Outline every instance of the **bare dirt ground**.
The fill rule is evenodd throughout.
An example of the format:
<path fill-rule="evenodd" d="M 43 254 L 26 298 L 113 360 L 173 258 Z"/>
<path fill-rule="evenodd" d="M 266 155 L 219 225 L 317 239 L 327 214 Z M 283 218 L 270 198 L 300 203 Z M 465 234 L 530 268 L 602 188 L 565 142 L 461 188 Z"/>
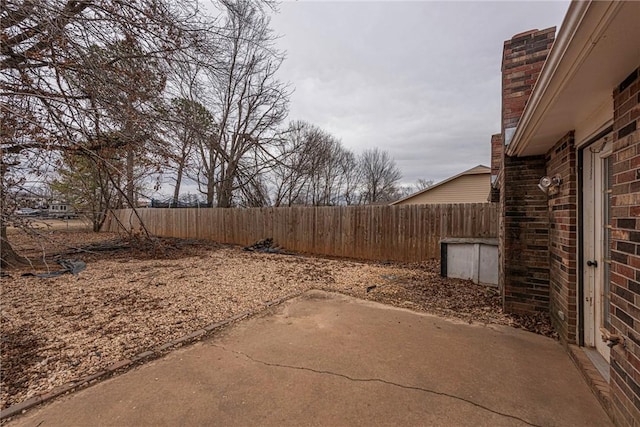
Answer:
<path fill-rule="evenodd" d="M 358 297 L 478 323 L 509 325 L 550 336 L 554 334 L 546 317 L 519 317 L 502 313 L 496 290 L 465 281 L 439 278 L 439 263 L 434 261 L 408 265 L 366 262 L 295 255 L 269 254 L 244 251 L 239 247 L 204 242 L 163 239 L 152 254 L 144 243 L 125 241 L 115 234 L 87 232 L 78 222 L 53 221 L 31 237 L 15 230 L 9 237 L 15 247 L 33 259 L 46 255 L 47 264 L 4 271 L 8 276 L 0 279 L 1 361 L 0 407 L 5 408 L 69 382 L 100 371 L 115 362 L 148 350 L 208 325 L 248 310 L 258 310 L 268 301 L 313 288 L 344 293 Z M 54 261 L 56 257 L 65 259 L 76 258 L 87 262 L 87 268 L 76 276 L 67 274 L 54 278 L 22 277 L 23 273 L 60 269 Z M 90 251 L 78 252 L 82 246 Z"/>

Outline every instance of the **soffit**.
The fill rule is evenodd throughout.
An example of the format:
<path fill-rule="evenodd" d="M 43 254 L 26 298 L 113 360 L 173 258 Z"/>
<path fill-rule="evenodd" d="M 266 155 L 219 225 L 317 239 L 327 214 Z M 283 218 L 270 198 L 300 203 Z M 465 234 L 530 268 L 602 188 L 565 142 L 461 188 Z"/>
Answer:
<path fill-rule="evenodd" d="M 640 63 L 640 2 L 592 2 L 588 8 L 557 65 L 550 76 L 546 88 L 536 86 L 533 92 L 540 91 L 537 102 L 527 107 L 533 111 L 525 111 L 521 125 L 507 151 L 510 155 L 526 156 L 544 154 L 561 138 L 568 132 L 590 123 L 588 119 L 598 116 L 597 112 L 605 105 L 612 105 L 612 92 Z M 542 81 L 543 74 L 551 71 L 543 69 L 540 77 Z M 612 109 L 609 116 L 613 116 Z"/>

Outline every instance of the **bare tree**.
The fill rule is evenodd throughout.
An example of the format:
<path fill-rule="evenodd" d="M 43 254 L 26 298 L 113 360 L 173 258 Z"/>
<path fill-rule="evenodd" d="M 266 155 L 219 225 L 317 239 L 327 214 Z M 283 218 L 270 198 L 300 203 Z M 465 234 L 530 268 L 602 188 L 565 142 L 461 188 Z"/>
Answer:
<path fill-rule="evenodd" d="M 248 179 L 245 180 L 246 184 L 240 187 L 239 192 L 237 205 L 240 207 L 264 207 L 270 205 L 269 191 L 264 174 L 257 174 Z"/>
<path fill-rule="evenodd" d="M 282 143 L 274 147 L 274 157 L 278 159 L 271 169 L 269 174 L 273 188 L 273 201 L 275 206 L 291 206 L 297 203 L 301 203 L 301 196 L 307 184 L 309 164 L 311 163 L 311 153 L 307 150 L 310 126 L 307 122 L 297 121 L 299 122 L 291 122 L 283 135 Z"/>
<path fill-rule="evenodd" d="M 269 18 L 263 9 L 256 3 L 244 1 L 229 1 L 224 3 L 225 18 L 219 33 L 219 48 L 223 55 L 217 67 L 206 69 L 212 92 L 213 111 L 216 129 L 213 135 L 199 149 L 202 174 L 208 203 L 216 201 L 218 207 L 232 207 L 234 191 L 246 185 L 270 163 L 269 146 L 274 143 L 276 128 L 286 116 L 289 92 L 286 85 L 277 80 L 275 76 L 284 57 L 273 47 L 274 37 L 269 27 Z"/>
<path fill-rule="evenodd" d="M 155 164 L 152 154 L 159 150 L 164 151 L 162 145 L 155 145 L 158 130 L 156 125 L 163 111 L 163 102 L 162 95 L 165 85 L 166 77 L 163 62 L 147 55 L 139 41 L 125 33 L 125 39 L 102 47 L 92 47 L 77 61 L 83 63 L 84 67 L 62 72 L 70 87 L 90 100 L 91 108 L 87 110 L 85 120 L 93 135 L 111 134 L 125 154 L 125 168 L 112 168 L 112 173 L 118 175 L 117 181 L 125 183 L 125 195 L 130 204 L 135 205 L 138 198 L 136 190 Z M 113 61 L 112 67 L 104 65 Z"/>
<path fill-rule="evenodd" d="M 359 161 L 362 175 L 363 189 L 363 202 L 368 204 L 391 201 L 396 197 L 397 185 L 402 176 L 400 171 L 393 160 L 388 153 L 377 148 L 373 148 L 364 151 L 361 155 Z"/>
<path fill-rule="evenodd" d="M 362 171 L 358 164 L 358 160 L 352 152 L 346 151 L 340 159 L 342 174 L 343 172 L 343 178 L 342 199 L 346 205 L 353 205 L 361 203 L 362 195 L 359 190 L 362 183 Z"/>
<path fill-rule="evenodd" d="M 316 126 L 302 121 L 292 122 L 284 136 L 284 141 L 276 155 L 279 160 L 270 171 L 274 189 L 274 205 L 279 206 L 290 206 L 295 204 L 316 205 L 336 205 L 344 202 L 345 194 L 352 199 L 356 184 L 353 170 L 357 169 L 354 155 L 343 147 L 339 140 Z"/>
<path fill-rule="evenodd" d="M 339 203 L 343 184 L 344 172 L 342 158 L 347 155 L 347 150 L 343 148 L 341 142 L 328 133 L 321 132 L 318 136 L 310 141 L 313 144 L 311 148 L 312 160 L 309 171 L 309 185 L 307 191 L 307 204 L 318 206 L 327 205 L 335 205 Z"/>
<path fill-rule="evenodd" d="M 398 187 L 397 195 L 397 199 L 401 199 L 422 191 L 434 185 L 434 181 L 420 178 L 412 185 L 405 185 Z"/>
<path fill-rule="evenodd" d="M 7 242 L 6 229 L 13 216 L 15 194 L 30 177 L 47 173 L 58 166 L 80 165 L 87 174 L 103 173 L 106 180 L 97 179 L 105 193 L 114 189 L 119 196 L 108 198 L 110 204 L 119 199 L 135 207 L 139 183 L 151 173 L 160 173 L 169 163 L 175 168 L 177 180 L 174 197 L 178 199 L 183 175 L 196 176 L 209 201 L 226 208 L 234 204 L 259 205 L 269 203 L 264 172 L 276 162 L 272 148 L 279 143 L 277 127 L 286 116 L 289 91 L 275 76 L 284 56 L 275 49 L 264 2 L 224 0 L 218 5 L 224 16 L 215 21 L 201 14 L 196 0 L 138 0 L 130 2 L 115 0 L 4 0 L 0 12 L 0 106 L 2 110 L 0 140 L 2 264 L 21 261 Z M 186 95 L 176 90 L 182 80 L 196 81 L 197 93 Z M 168 138 L 167 116 L 170 110 L 178 123 L 170 129 L 183 134 Z M 181 106 L 168 102 L 173 98 L 185 98 Z M 200 163 L 189 168 L 190 155 Z M 178 144 L 166 145 L 170 138 Z"/>
<path fill-rule="evenodd" d="M 185 54 L 180 53 L 181 60 L 173 62 L 169 70 L 167 85 L 167 93 L 171 96 L 162 121 L 163 135 L 166 141 L 166 150 L 164 158 L 162 174 L 175 182 L 173 189 L 173 204 L 183 199 L 180 195 L 183 182 L 187 177 L 198 183 L 208 184 L 205 194 L 211 194 L 211 201 L 215 192 L 215 177 L 213 173 L 209 181 L 209 168 L 203 168 L 200 158 L 202 150 L 206 151 L 210 141 L 217 137 L 215 131 L 217 127 L 209 105 L 213 104 L 208 98 L 210 84 L 205 81 L 205 69 L 217 69 L 218 35 L 209 29 L 206 39 L 197 48 Z M 212 158 L 216 156 L 216 151 L 210 153 Z"/>
<path fill-rule="evenodd" d="M 419 179 L 418 179 L 414 185 L 414 191 L 416 192 L 421 191 L 430 187 L 434 185 L 434 180 L 429 180 L 421 178 Z"/>
<path fill-rule="evenodd" d="M 0 13 L 0 106 L 2 114 L 0 165 L 2 188 L 1 256 L 3 266 L 19 260 L 7 240 L 6 226 L 12 219 L 12 204 L 6 202 L 15 194 L 22 178 L 41 173 L 48 161 L 50 166 L 61 153 L 81 152 L 97 158 L 101 150 L 127 147 L 132 151 L 140 141 L 148 141 L 146 125 L 153 122 L 149 117 L 148 101 L 140 89 L 147 89 L 144 69 L 153 63 L 159 65 L 170 60 L 174 52 L 185 49 L 198 41 L 201 25 L 196 16 L 195 1 L 141 0 L 135 2 L 66 0 L 4 0 Z M 132 167 L 127 169 L 127 192 L 131 203 L 133 188 Z"/>
<path fill-rule="evenodd" d="M 175 181 L 173 201 L 177 202 L 180 197 L 180 191 L 183 178 L 188 171 L 192 167 L 193 157 L 197 148 L 207 144 L 210 139 L 214 137 L 213 116 L 200 102 L 183 98 L 174 98 L 171 103 L 170 116 L 167 121 L 168 128 L 166 133 L 169 137 L 169 150 L 166 165 L 175 172 Z"/>

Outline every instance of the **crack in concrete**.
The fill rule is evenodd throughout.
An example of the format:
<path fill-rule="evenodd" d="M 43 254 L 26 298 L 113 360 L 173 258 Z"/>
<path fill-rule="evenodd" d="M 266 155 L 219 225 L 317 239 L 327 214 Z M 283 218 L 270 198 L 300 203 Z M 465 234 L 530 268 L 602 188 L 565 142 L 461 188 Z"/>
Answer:
<path fill-rule="evenodd" d="M 356 382 L 376 382 L 408 390 L 418 391 L 426 393 L 450 398 L 464 402 L 491 413 L 507 418 L 517 420 L 527 425 L 534 427 L 542 427 L 542 426 L 531 422 L 517 416 L 495 410 L 481 404 L 465 398 L 447 393 L 416 386 L 406 385 L 378 378 L 362 378 L 352 377 L 348 375 L 325 370 L 319 370 L 302 366 L 288 365 L 263 361 L 255 358 L 250 355 L 240 351 L 226 348 L 226 347 L 214 344 L 213 346 L 220 348 L 225 351 L 240 355 L 252 361 L 266 366 L 289 369 L 305 371 L 326 375 L 334 376 Z"/>

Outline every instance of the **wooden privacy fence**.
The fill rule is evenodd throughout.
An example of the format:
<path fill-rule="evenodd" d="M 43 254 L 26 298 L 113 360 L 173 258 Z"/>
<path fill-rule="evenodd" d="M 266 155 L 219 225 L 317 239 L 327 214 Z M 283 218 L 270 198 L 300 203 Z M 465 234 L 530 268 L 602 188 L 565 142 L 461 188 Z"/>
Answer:
<path fill-rule="evenodd" d="M 278 245 L 290 251 L 373 260 L 416 261 L 440 257 L 440 239 L 447 237 L 497 237 L 498 217 L 497 205 L 488 203 L 460 204 L 380 206 L 300 207 L 262 208 L 200 208 L 164 209 L 148 208 L 138 209 L 138 213 L 150 233 L 157 236 L 202 239 L 231 244 L 249 245 L 263 238 L 272 237 Z M 122 231 L 123 226 L 130 230 L 140 230 L 140 223 L 132 209 L 117 210 L 106 222 L 102 230 L 114 232 Z"/>

